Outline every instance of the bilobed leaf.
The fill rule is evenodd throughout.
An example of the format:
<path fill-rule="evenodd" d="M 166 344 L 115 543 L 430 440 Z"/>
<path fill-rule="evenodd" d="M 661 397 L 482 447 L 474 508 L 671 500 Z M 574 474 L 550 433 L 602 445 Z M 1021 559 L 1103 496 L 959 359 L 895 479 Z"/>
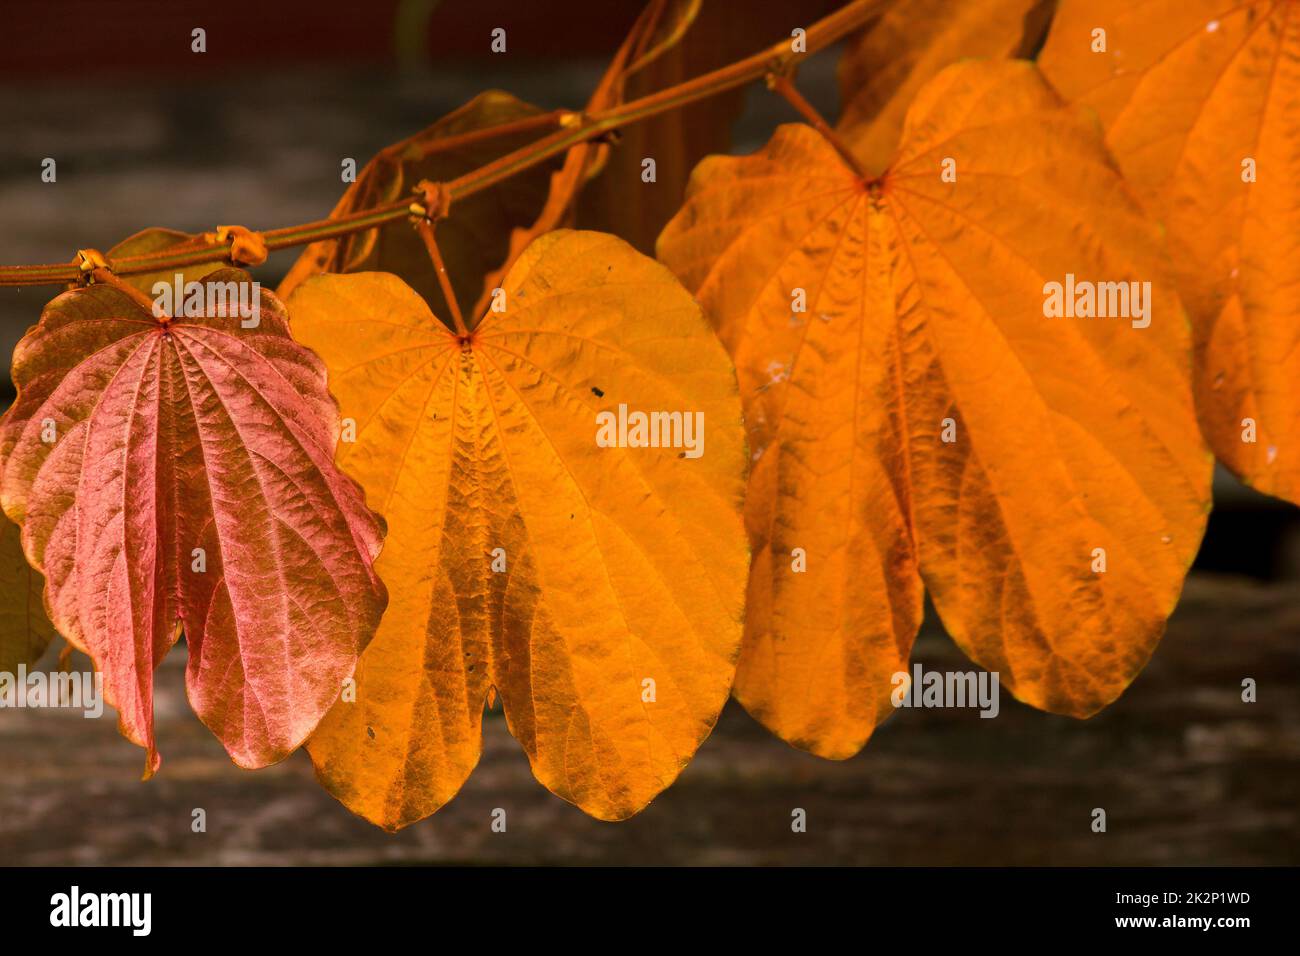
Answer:
<path fill-rule="evenodd" d="M 1031 55 L 1045 35 L 1053 6 L 1049 0 L 896 0 L 847 50 L 839 65 L 839 84 L 844 105 L 838 128 L 854 139 L 856 151 L 865 167 L 874 173 L 884 170 L 897 151 L 905 114 L 917 91 L 942 69 L 962 59 L 977 57 L 1005 58 Z"/>
<path fill-rule="evenodd" d="M 893 675 L 905 669 L 921 615 L 923 582 L 951 636 L 1019 698 L 1039 708 L 1086 717 L 1118 696 L 1151 655 L 1200 540 L 1209 502 L 1210 459 L 1194 427 L 1187 320 L 1164 274 L 1157 229 L 1142 217 L 1112 167 L 1092 123 L 1061 104 L 1027 62 L 961 63 L 942 72 L 916 96 L 897 156 L 883 177 L 865 184 L 811 127 L 785 126 L 753 157 L 708 159 L 695 171 L 686 206 L 660 237 L 659 256 L 693 289 L 736 360 L 754 459 L 745 507 L 754 555 L 736 696 L 785 740 L 828 757 L 851 756 L 892 709 Z M 1045 285 L 1069 274 L 1091 281 L 1151 282 L 1150 327 L 1136 329 L 1129 318 L 1046 318 Z M 956 182 L 941 179 L 944 158 L 955 159 Z M 806 292 L 806 312 L 792 311 L 796 288 Z M 804 550 L 807 571 L 794 571 L 794 549 Z M 1097 548 L 1105 549 L 1106 571 L 1093 571 Z"/>
<path fill-rule="evenodd" d="M 339 461 L 389 519 L 389 537 L 377 567 L 390 589 L 392 605 L 358 667 L 356 702 L 337 704 L 308 745 L 322 783 L 354 812 L 392 829 L 433 813 L 456 793 L 479 759 L 481 711 L 492 687 L 499 692 L 509 724 L 542 784 L 597 818 L 629 817 L 670 784 L 708 733 L 727 697 L 739 645 L 747 552 L 740 514 L 744 464 L 740 403 L 731 365 L 696 304 L 666 269 L 610 235 L 558 230 L 531 244 L 505 279 L 505 312 L 489 312 L 465 340 L 450 331 L 402 281 L 384 274 L 317 277 L 290 298 L 294 335 L 325 358 L 342 411 L 358 421 L 356 442 L 340 444 Z M 597 443 L 599 414 L 620 409 L 703 415 L 702 455 L 677 447 L 603 447 Z"/>
<path fill-rule="evenodd" d="M 147 302 L 109 285 L 98 284 L 56 297 L 15 350 L 13 372 L 19 396 L 0 422 L 1 495 L 5 512 L 23 526 L 23 545 L 33 566 L 45 574 L 47 605 L 57 628 L 103 672 L 106 699 L 118 709 L 122 733 L 148 751 L 146 774 L 158 767 L 152 720 L 153 671 L 184 628 L 189 653 L 187 683 L 191 704 L 240 766 L 257 767 L 280 759 L 302 742 L 336 698 L 382 614 L 386 595 L 371 566 L 383 533 L 357 488 L 332 462 L 338 420 L 320 361 L 290 339 L 283 306 L 263 291 L 257 327 L 244 328 L 238 315 L 155 319 Z M 219 270 L 206 278 L 211 283 L 251 282 L 241 270 Z"/>
<path fill-rule="evenodd" d="M 1201 426 L 1217 456 L 1243 480 L 1262 491 L 1300 504 L 1300 157 L 1300 10 L 1291 2 L 1184 0 L 1177 2 L 1065 1 L 1061 6 L 1041 58 L 1043 73 L 1065 97 L 1096 109 L 1105 128 L 1107 144 L 1140 197 L 1165 225 L 1180 291 L 1193 320 L 1196 344 L 1196 395 Z"/>
<path fill-rule="evenodd" d="M 444 182 L 482 166 L 540 137 L 545 131 L 510 132 L 465 141 L 465 136 L 536 116 L 543 111 L 504 92 L 489 90 L 409 139 L 389 147 L 364 167 L 330 214 L 333 218 L 405 198 L 417 199 L 412 190 L 422 180 Z M 541 164 L 454 204 L 451 217 L 439 224 L 439 245 L 458 300 L 468 305 L 481 297 L 487 274 L 498 268 L 508 253 L 510 230 L 533 223 L 544 205 L 557 161 Z M 447 314 L 444 297 L 422 241 L 407 220 L 399 220 L 377 228 L 308 245 L 277 290 L 285 298 L 303 281 L 322 272 L 350 272 L 380 270 L 397 274 L 422 295 L 439 314 Z M 457 144 L 444 149 L 453 137 Z"/>
<path fill-rule="evenodd" d="M 13 674 L 20 663 L 30 665 L 40 658 L 55 635 L 42 604 L 43 579 L 28 563 L 23 553 L 18 526 L 0 514 L 0 672 Z"/>

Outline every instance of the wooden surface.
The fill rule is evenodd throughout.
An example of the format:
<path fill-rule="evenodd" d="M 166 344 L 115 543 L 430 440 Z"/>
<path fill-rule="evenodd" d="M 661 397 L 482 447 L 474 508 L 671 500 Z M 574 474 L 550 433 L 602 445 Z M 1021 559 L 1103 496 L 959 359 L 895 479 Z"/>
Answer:
<path fill-rule="evenodd" d="M 617 825 L 592 820 L 537 785 L 498 712 L 487 719 L 484 758 L 460 795 L 437 815 L 392 836 L 354 817 L 317 786 L 308 757 L 300 753 L 273 767 L 252 773 L 235 768 L 183 700 L 183 647 L 168 658 L 159 674 L 159 738 L 165 765 L 152 782 L 138 781 L 143 752 L 118 737 L 111 716 L 96 721 L 56 711 L 0 711 L 0 864 L 370 864 L 425 863 L 612 864 L 1279 864 L 1300 862 L 1300 590 L 1294 585 L 1261 586 L 1241 579 L 1196 576 L 1150 666 L 1117 704 L 1086 723 L 1036 712 L 1003 695 L 1000 716 L 982 720 L 972 711 L 911 710 L 898 713 L 855 759 L 824 761 L 785 746 L 733 705 L 680 780 L 638 817 Z M 942 632 L 928 624 L 915 656 L 928 668 L 965 669 L 970 666 Z M 1259 681 L 1259 703 L 1241 703 L 1240 682 L 1246 676 Z M 1093 807 L 1106 808 L 1109 832 L 1095 835 L 1089 828 Z M 791 833 L 791 809 L 807 810 L 807 833 Z M 498 806 L 508 813 L 505 834 L 491 832 L 491 814 Z M 191 833 L 192 810 L 206 809 L 207 833 Z"/>

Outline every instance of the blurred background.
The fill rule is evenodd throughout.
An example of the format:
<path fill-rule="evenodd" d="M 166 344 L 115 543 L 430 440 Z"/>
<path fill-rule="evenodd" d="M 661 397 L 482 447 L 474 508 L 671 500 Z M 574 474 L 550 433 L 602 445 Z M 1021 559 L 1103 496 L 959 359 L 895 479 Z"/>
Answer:
<path fill-rule="evenodd" d="M 158 735 L 165 765 L 155 780 L 141 784 L 142 752 L 118 736 L 111 715 L 97 721 L 59 710 L 0 711 L 0 864 L 668 863 L 673 864 L 1295 864 L 1300 854 L 1300 510 L 1252 492 L 1221 470 L 1215 480 L 1216 509 L 1182 601 L 1153 660 L 1120 701 L 1087 723 L 1032 711 L 1004 694 L 999 719 L 981 721 L 975 711 L 901 710 L 853 760 L 831 763 L 794 750 L 767 733 L 733 703 L 678 783 L 632 821 L 611 825 L 589 819 L 536 784 L 498 709 L 486 717 L 484 758 L 459 797 L 433 817 L 391 836 L 354 817 L 317 786 L 305 753 L 257 773 L 238 770 L 183 700 L 184 646 L 179 644 L 158 672 Z M 197 232 L 228 223 L 270 228 L 322 218 L 341 196 L 340 161 L 366 159 L 493 87 L 545 107 L 581 108 L 642 5 L 636 0 L 418 0 L 414 2 L 52 2 L 4 0 L 0 32 L 0 264 L 68 262 L 81 247 L 105 249 L 148 225 Z M 705 0 L 720 24 L 760 21 L 773 28 L 737 55 L 754 52 L 838 5 L 833 2 Z M 733 151 L 748 153 L 795 113 L 759 84 L 747 91 L 732 130 Z M 57 288 L 0 289 L 0 351 L 6 356 Z M 800 69 L 799 88 L 828 116 L 838 110 L 833 48 Z M 930 614 L 913 658 L 929 669 L 967 669 L 969 665 Z M 274 253 L 256 277 L 273 288 L 299 252 Z M 507 28 L 508 54 L 489 53 L 490 32 Z M 1258 680 L 1259 703 L 1240 702 L 1241 680 Z M 1107 809 L 1108 833 L 1090 832 L 1092 808 Z M 206 29 L 207 53 L 191 53 L 191 30 Z M 57 183 L 40 181 L 44 157 L 57 159 Z M 490 832 L 491 812 L 507 809 L 507 833 Z M 808 811 L 807 833 L 790 832 L 794 808 Z M 194 808 L 206 809 L 207 833 L 190 831 Z M 0 381 L 0 406 L 14 394 L 7 377 Z"/>

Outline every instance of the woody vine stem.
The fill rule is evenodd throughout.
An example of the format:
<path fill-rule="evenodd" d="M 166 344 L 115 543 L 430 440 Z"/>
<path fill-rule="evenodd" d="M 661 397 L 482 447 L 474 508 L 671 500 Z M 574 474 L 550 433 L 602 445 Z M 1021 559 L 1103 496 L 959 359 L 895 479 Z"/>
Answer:
<path fill-rule="evenodd" d="M 789 39 L 730 65 L 611 109 L 589 113 L 559 110 L 516 123 L 467 134 L 462 141 L 485 138 L 525 127 L 558 127 L 538 140 L 444 184 L 449 199 L 454 201 L 475 194 L 570 149 L 605 136 L 615 130 L 766 77 L 788 77 L 798 63 L 864 25 L 883 0 L 855 0 L 807 28 L 803 49 L 795 52 Z M 411 201 L 404 199 L 352 214 L 262 232 L 266 250 L 270 251 L 341 237 L 403 219 L 411 214 Z M 230 247 L 197 240 L 160 253 L 120 258 L 112 262 L 112 271 L 120 275 L 143 274 L 225 261 Z M 42 265 L 0 266 L 0 286 L 64 285 L 78 280 L 84 272 L 76 261 Z"/>

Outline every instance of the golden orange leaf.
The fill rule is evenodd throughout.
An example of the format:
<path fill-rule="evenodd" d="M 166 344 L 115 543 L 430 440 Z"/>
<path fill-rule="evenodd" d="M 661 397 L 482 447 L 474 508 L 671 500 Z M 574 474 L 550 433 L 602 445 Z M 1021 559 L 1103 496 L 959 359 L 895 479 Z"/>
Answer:
<path fill-rule="evenodd" d="M 745 441 L 734 371 L 695 302 L 666 269 L 611 235 L 559 230 L 534 241 L 505 278 L 503 311 L 490 311 L 465 339 L 451 332 L 402 281 L 380 273 L 317 277 L 296 290 L 290 301 L 293 332 L 324 358 L 343 414 L 356 420 L 356 442 L 340 444 L 339 463 L 365 487 L 368 501 L 386 515 L 390 532 L 377 568 L 390 590 L 390 608 L 357 670 L 356 700 L 338 702 L 308 745 L 323 784 L 354 812 L 393 830 L 431 814 L 455 794 L 479 759 L 483 702 L 497 689 L 510 727 L 544 786 L 602 820 L 628 817 L 670 784 L 708 733 L 727 697 L 739 646 L 747 553 L 741 518 Z M 601 447 L 597 443 L 598 414 L 621 409 L 703 414 L 705 442 L 700 456 L 676 447 Z"/>
<path fill-rule="evenodd" d="M 896 0 L 852 45 L 841 60 L 838 73 L 844 107 L 838 126 L 854 139 L 856 151 L 865 167 L 873 173 L 883 170 L 896 153 L 905 113 L 917 91 L 942 69 L 963 58 L 986 57 L 1002 58 L 1032 55 L 1045 34 L 1053 5 L 1047 0 L 983 0 L 955 3 L 950 0 Z"/>
<path fill-rule="evenodd" d="M 1041 57 L 1043 72 L 1066 98 L 1095 107 L 1105 127 L 1107 142 L 1134 188 L 1166 227 L 1179 288 L 1194 322 L 1196 337 L 1196 391 L 1201 425 L 1217 456 L 1246 482 L 1267 493 L 1300 503 L 1300 144 L 1300 6 L 1296 2 L 1201 0 L 1069 2 L 1063 2 Z"/>
<path fill-rule="evenodd" d="M 745 508 L 754 554 L 736 696 L 761 721 L 793 744 L 833 758 L 851 756 L 892 709 L 893 676 L 905 670 L 922 611 L 922 582 L 954 640 L 1025 702 L 1056 712 L 1086 717 L 1118 696 L 1150 657 L 1198 546 L 1209 503 L 1210 459 L 1196 430 L 1189 380 L 1190 354 L 1187 320 L 1163 273 L 1157 229 L 1142 217 L 1108 159 L 1093 123 L 1061 105 L 1030 63 L 1003 61 L 950 66 L 921 90 L 908 114 L 898 155 L 883 177 L 865 184 L 810 126 L 785 126 L 752 157 L 712 157 L 696 168 L 685 208 L 660 237 L 658 254 L 696 294 L 736 361 L 754 458 Z M 1150 282 L 1151 321 L 1045 317 L 1045 285 L 1069 274 L 1089 281 Z M 956 181 L 944 181 L 945 160 L 955 161 Z M 1094 570 L 1098 548 L 1105 550 L 1105 571 Z"/>

